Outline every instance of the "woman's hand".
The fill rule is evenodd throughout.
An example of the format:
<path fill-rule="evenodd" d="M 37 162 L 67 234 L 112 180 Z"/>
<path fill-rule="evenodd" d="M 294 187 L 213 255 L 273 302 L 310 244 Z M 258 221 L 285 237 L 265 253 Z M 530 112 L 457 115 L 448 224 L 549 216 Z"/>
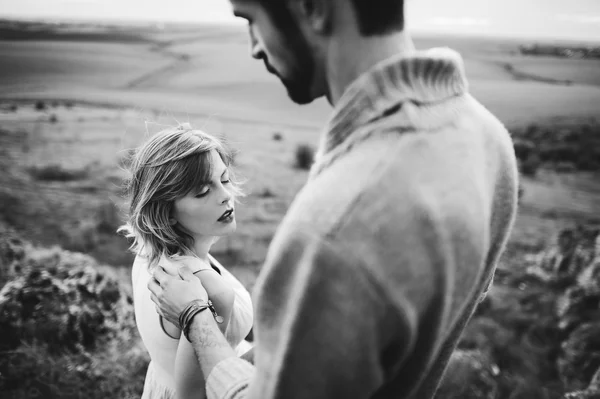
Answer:
<path fill-rule="evenodd" d="M 154 271 L 154 278 L 149 280 L 148 288 L 151 292 L 151 298 L 156 306 L 157 313 L 176 326 L 179 326 L 179 316 L 188 304 L 195 300 L 208 300 L 208 295 L 200 280 L 192 272 L 187 266 L 183 266 L 177 269 L 178 275 L 174 275 L 167 273 L 163 267 L 159 266 Z"/>

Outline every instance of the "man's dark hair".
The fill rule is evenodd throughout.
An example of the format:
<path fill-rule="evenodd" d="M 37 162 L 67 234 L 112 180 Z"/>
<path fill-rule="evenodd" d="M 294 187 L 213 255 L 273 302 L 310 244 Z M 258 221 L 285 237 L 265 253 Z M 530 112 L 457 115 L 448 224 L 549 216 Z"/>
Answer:
<path fill-rule="evenodd" d="M 360 33 L 365 36 L 370 36 L 386 34 L 396 31 L 402 31 L 404 28 L 404 0 L 351 0 L 356 13 L 359 25 Z"/>
<path fill-rule="evenodd" d="M 404 29 L 404 0 L 350 0 L 356 13 L 359 25 L 360 33 L 365 36 L 381 35 Z M 275 23 L 285 30 L 289 27 L 291 16 L 287 7 L 285 0 L 257 0 L 269 12 Z"/>

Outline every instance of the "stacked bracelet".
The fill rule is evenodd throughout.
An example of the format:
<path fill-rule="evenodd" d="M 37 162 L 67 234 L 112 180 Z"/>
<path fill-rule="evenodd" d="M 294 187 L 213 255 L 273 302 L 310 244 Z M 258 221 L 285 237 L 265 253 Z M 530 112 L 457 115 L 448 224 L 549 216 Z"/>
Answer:
<path fill-rule="evenodd" d="M 213 315 L 218 324 L 223 322 L 223 317 L 219 316 L 216 311 L 211 301 L 209 300 L 206 302 L 202 300 L 195 300 L 186 306 L 186 308 L 179 314 L 179 321 L 180 327 L 184 334 L 187 340 L 191 342 L 189 338 L 189 328 L 194 317 L 199 313 L 207 309 L 209 309 Z"/>

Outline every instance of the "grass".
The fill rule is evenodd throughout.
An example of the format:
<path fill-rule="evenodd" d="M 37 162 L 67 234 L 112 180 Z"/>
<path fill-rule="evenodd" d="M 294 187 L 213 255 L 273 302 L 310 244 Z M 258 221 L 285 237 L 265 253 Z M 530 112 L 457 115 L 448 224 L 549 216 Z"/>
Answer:
<path fill-rule="evenodd" d="M 237 208 L 239 226 L 236 235 L 219 240 L 212 252 L 225 265 L 251 290 L 278 224 L 306 179 L 314 151 L 307 143 L 316 143 L 331 109 L 322 101 L 301 108 L 291 103 L 278 82 L 247 56 L 247 40 L 241 28 L 201 30 L 145 32 L 146 38 L 171 38 L 174 44 L 160 47 L 160 51 L 138 43 L 63 41 L 0 43 L 0 87 L 5 88 L 2 98 L 12 97 L 18 89 L 20 97 L 38 99 L 46 107 L 59 103 L 52 111 L 56 123 L 47 123 L 49 115 L 36 110 L 36 101 L 7 99 L 7 113 L 0 112 L 0 167 L 4 170 L 0 177 L 0 220 L 15 227 L 36 244 L 60 246 L 92 255 L 127 283 L 132 259 L 127 241 L 113 233 L 120 222 L 122 168 L 128 165 L 130 151 L 147 137 L 145 121 L 174 126 L 177 119 L 227 138 L 240 152 L 235 164 L 239 174 L 248 181 L 246 188 L 250 194 Z M 501 118 L 539 159 L 532 159 L 524 179 L 522 203 L 511 240 L 499 268 L 500 274 L 519 272 L 528 257 L 547 246 L 557 231 L 578 221 L 592 221 L 600 215 L 600 179 L 591 166 L 594 157 L 577 161 L 573 155 L 596 150 L 595 123 L 588 118 L 597 114 L 596 64 L 563 62 L 552 59 L 529 61 L 514 55 L 518 42 L 439 38 L 417 38 L 417 47 L 448 45 L 462 51 L 473 94 Z M 548 382 L 547 368 L 541 362 L 540 342 L 523 341 L 517 331 L 522 326 L 517 300 L 524 293 L 517 287 L 498 281 L 490 296 L 497 306 L 479 314 L 468 329 L 458 381 L 447 397 L 482 397 L 495 384 L 511 390 L 504 398 L 554 398 L 560 389 Z M 43 345 L 33 344 L 11 358 L 40 377 L 31 385 L 46 397 L 70 397 L 80 392 L 91 397 L 139 397 L 147 356 L 139 346 L 124 346 L 125 338 L 111 343 L 105 350 L 72 358 L 49 358 Z M 514 71 L 556 81 L 573 81 L 571 86 L 555 85 L 528 80 L 518 80 L 501 66 L 508 61 Z M 123 90 L 142 76 L 148 77 L 139 88 Z M 186 62 L 175 63 L 169 53 L 186 55 Z M 478 350 L 480 345 L 495 345 L 496 354 Z M 14 82 L 18 78 L 32 83 L 15 89 Z M 484 371 L 483 376 L 468 374 L 468 370 Z M 41 167 L 31 168 L 33 158 Z M 34 60 L 23 64 L 23 57 Z"/>

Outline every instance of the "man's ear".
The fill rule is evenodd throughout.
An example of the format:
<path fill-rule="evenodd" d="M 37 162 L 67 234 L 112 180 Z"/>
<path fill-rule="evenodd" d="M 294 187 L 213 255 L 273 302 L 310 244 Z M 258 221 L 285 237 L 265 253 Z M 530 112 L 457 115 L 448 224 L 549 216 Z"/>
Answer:
<path fill-rule="evenodd" d="M 326 34 L 330 32 L 332 21 L 332 4 L 333 0 L 290 0 L 289 3 L 291 11 L 295 14 L 298 19 L 305 22 L 305 24 L 311 27 L 316 33 Z"/>

